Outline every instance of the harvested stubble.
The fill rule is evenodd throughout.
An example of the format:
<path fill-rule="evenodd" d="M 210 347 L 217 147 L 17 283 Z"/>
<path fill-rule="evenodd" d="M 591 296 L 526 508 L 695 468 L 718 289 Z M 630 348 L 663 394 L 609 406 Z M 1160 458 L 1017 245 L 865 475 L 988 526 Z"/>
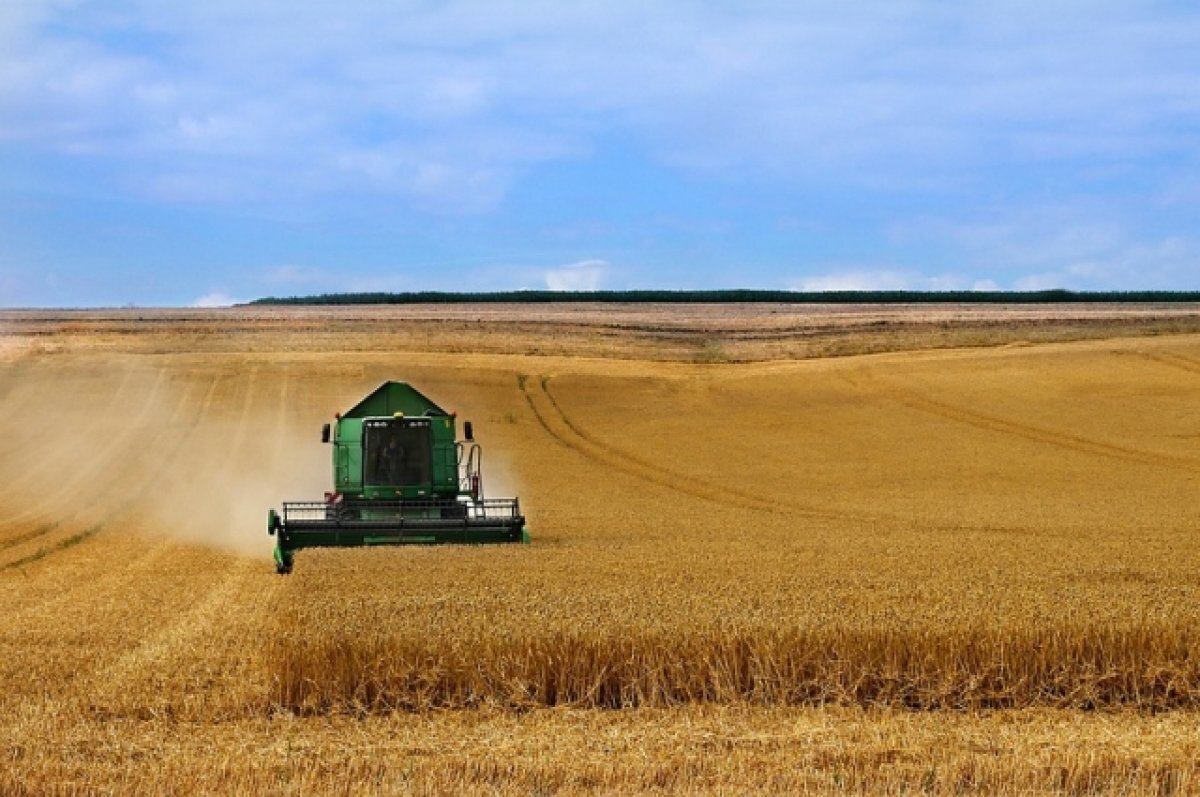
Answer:
<path fill-rule="evenodd" d="M 755 365 L 694 365 L 480 355 L 360 352 L 361 330 L 333 318 L 316 354 L 306 332 L 259 334 L 249 351 L 187 351 L 194 338 L 155 334 L 102 337 L 103 353 L 56 337 L 57 355 L 24 349 L 0 363 L 0 476 L 7 488 L 0 500 L 0 793 L 157 792 L 677 792 L 827 791 L 977 793 L 1197 791 L 1200 547 L 1192 498 L 1200 468 L 1195 391 L 1200 372 L 1200 338 L 1177 337 Z M 535 536 L 532 547 L 302 551 L 293 577 L 273 575 L 262 512 L 280 500 L 318 496 L 327 485 L 327 451 L 315 441 L 318 424 L 385 378 L 407 378 L 473 419 L 487 448 L 489 493 L 520 494 Z"/>
<path fill-rule="evenodd" d="M 1133 707 L 1154 711 L 1200 707 L 1200 626 L 1192 623 L 1123 628 L 1107 626 L 1015 629 L 986 628 L 949 632 L 761 629 L 648 635 L 635 632 L 614 637 L 578 634 L 462 640 L 453 645 L 378 635 L 279 636 L 271 643 L 266 659 L 273 674 L 271 700 L 276 706 L 304 714 L 496 706 L 520 709 L 553 706 L 592 708 L 666 707 L 695 702 L 770 705 L 849 705 L 927 710 L 1050 707 L 1080 709 Z"/>
<path fill-rule="evenodd" d="M 1194 713 L 1019 711 L 991 712 L 910 712 L 705 705 L 631 711 L 449 711 L 364 717 L 273 718 L 231 723 L 178 723 L 155 718 L 117 725 L 69 715 L 39 725 L 39 736 L 8 748 L 0 776 L 0 793 L 7 795 L 148 794 L 551 794 L 869 794 L 1000 795 L 1195 794 L 1200 786 L 1200 729 Z"/>

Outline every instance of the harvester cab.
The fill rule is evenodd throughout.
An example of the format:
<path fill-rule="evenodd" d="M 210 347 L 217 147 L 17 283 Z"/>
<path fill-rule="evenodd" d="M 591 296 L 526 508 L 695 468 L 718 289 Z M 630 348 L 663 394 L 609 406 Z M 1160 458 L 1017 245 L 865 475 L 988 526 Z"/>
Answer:
<path fill-rule="evenodd" d="M 291 573 L 295 551 L 303 548 L 452 543 L 480 544 L 529 542 L 518 498 L 484 498 L 481 447 L 475 441 L 471 422 L 464 423 L 464 439 L 457 439 L 455 414 L 447 412 L 407 383 L 388 381 L 321 430 L 321 441 L 332 445 L 333 490 L 320 501 L 285 502 L 280 512 L 268 510 L 268 534 L 276 536 L 275 560 L 278 573 Z"/>

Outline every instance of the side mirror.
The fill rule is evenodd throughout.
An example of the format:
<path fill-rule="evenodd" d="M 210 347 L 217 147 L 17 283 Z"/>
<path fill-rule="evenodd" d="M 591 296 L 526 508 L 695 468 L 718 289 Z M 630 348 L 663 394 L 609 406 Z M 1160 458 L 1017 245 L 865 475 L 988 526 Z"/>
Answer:
<path fill-rule="evenodd" d="M 321 435 L 321 443 L 327 443 L 330 441 L 331 429 L 331 425 L 327 423 L 323 425 Z"/>
<path fill-rule="evenodd" d="M 466 441 L 470 442 L 474 442 L 473 430 L 473 426 L 471 421 L 464 421 L 464 436 Z"/>

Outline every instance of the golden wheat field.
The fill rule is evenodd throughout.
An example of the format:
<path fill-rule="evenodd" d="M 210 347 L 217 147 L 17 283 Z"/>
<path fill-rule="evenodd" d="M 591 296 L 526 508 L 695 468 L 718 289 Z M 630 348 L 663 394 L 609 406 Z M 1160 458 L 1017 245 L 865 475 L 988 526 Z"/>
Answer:
<path fill-rule="evenodd" d="M 1200 794 L 1200 307 L 454 307 L 196 311 L 9 311 L 0 319 L 0 793 L 528 794 L 629 793 Z M 292 576 L 275 575 L 264 515 L 281 501 L 319 498 L 330 478 L 319 426 L 387 378 L 408 381 L 476 425 L 489 495 L 519 495 L 534 539 L 530 546 L 300 551 Z"/>

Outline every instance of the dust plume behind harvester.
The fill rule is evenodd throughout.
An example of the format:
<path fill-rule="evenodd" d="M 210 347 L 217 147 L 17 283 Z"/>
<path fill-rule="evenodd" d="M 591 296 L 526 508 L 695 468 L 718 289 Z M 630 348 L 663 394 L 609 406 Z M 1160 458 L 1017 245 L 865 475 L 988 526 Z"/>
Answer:
<path fill-rule="evenodd" d="M 407 383 L 388 381 L 322 429 L 322 442 L 332 444 L 333 489 L 320 501 L 284 502 L 281 512 L 268 511 L 268 533 L 276 537 L 275 560 L 278 573 L 290 573 L 295 552 L 301 548 L 453 543 L 472 544 L 529 542 L 518 498 L 484 498 L 481 448 L 474 440 L 471 421 L 464 422 L 463 440 L 457 440 L 456 418 Z"/>

